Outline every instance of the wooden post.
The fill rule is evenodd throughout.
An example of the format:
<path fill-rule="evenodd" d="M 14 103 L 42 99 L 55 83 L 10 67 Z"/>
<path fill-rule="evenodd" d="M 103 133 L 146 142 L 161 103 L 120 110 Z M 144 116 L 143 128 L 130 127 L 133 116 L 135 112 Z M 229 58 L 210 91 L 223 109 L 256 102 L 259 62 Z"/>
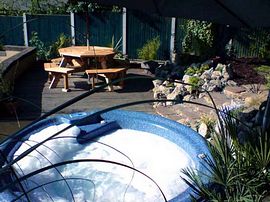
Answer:
<path fill-rule="evenodd" d="M 122 21 L 122 51 L 125 56 L 127 53 L 127 16 L 126 12 L 127 14 L 127 9 L 125 8 L 123 8 Z"/>
<path fill-rule="evenodd" d="M 71 31 L 72 45 L 75 45 L 76 43 L 75 36 L 76 38 L 75 33 L 75 16 L 73 12 L 70 12 L 70 17 Z"/>
<path fill-rule="evenodd" d="M 24 40 L 24 44 L 27 48 L 29 45 L 28 41 L 28 37 L 27 22 L 27 18 L 25 13 L 23 13 L 23 26 Z"/>

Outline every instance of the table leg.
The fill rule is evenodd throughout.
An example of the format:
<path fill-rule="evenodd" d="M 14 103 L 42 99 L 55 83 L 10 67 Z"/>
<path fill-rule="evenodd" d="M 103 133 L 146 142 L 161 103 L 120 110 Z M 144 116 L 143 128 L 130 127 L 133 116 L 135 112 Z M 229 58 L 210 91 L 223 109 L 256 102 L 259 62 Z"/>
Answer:
<path fill-rule="evenodd" d="M 96 88 L 95 87 L 95 75 L 93 75 L 92 78 L 92 89 Z"/>
<path fill-rule="evenodd" d="M 60 79 L 61 75 L 62 74 L 52 73 L 52 79 L 50 84 L 49 89 L 53 88 L 57 88 L 56 87 Z"/>
<path fill-rule="evenodd" d="M 60 67 L 64 67 L 67 66 L 68 61 L 67 60 L 64 56 L 63 56 L 59 65 Z"/>
<path fill-rule="evenodd" d="M 120 73 L 120 77 L 121 79 L 125 78 L 126 72 L 126 70 L 125 70 Z M 119 83 L 119 84 L 121 87 L 122 89 L 124 86 L 124 80 L 121 80 Z"/>
<path fill-rule="evenodd" d="M 113 85 L 109 83 L 111 82 L 111 80 L 110 75 L 106 75 L 105 73 L 104 77 L 107 84 L 110 84 L 108 85 L 108 89 L 110 92 L 114 91 Z"/>
<path fill-rule="evenodd" d="M 68 83 L 68 74 L 63 74 L 64 80 L 64 89 L 61 90 L 64 92 L 69 92 L 70 91 Z"/>

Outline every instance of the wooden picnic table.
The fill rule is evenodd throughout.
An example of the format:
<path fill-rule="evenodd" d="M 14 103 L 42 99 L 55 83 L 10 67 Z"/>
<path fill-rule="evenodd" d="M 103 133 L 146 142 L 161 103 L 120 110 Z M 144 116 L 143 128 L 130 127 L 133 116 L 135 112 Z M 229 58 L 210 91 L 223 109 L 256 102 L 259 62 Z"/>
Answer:
<path fill-rule="evenodd" d="M 107 47 L 93 46 L 88 47 L 86 46 L 73 46 L 59 49 L 59 52 L 62 57 L 59 65 L 50 63 L 44 65 L 45 71 L 48 71 L 51 77 L 51 83 L 49 88 L 53 88 L 56 87 L 61 77 L 64 77 L 64 89 L 61 90 L 67 93 L 70 89 L 68 83 L 68 77 L 70 73 L 81 72 L 86 71 L 84 72 L 88 75 L 89 81 L 92 77 L 92 88 L 96 87 L 95 86 L 95 79 L 99 76 L 103 77 L 109 85 L 109 91 L 113 91 L 113 87 L 110 83 L 111 79 L 118 78 L 124 78 L 126 73 L 126 68 L 122 68 L 116 67 L 112 68 L 108 65 L 108 61 L 112 60 L 115 53 L 112 48 Z M 100 65 L 89 65 L 88 60 L 94 58 Z M 119 83 L 122 88 L 123 86 L 123 81 Z"/>
<path fill-rule="evenodd" d="M 84 46 L 70 46 L 72 47 L 68 47 L 59 49 L 59 53 L 62 57 L 62 61 L 61 61 L 59 66 L 64 67 L 68 64 L 75 65 L 74 62 L 83 66 L 87 69 L 89 69 L 88 64 L 89 66 L 88 59 L 97 59 L 97 60 L 100 64 L 101 68 L 104 69 L 108 68 L 108 64 L 107 64 L 109 60 L 112 60 L 115 53 L 112 48 L 107 47 L 93 46 L 88 46 L 90 47 Z"/>

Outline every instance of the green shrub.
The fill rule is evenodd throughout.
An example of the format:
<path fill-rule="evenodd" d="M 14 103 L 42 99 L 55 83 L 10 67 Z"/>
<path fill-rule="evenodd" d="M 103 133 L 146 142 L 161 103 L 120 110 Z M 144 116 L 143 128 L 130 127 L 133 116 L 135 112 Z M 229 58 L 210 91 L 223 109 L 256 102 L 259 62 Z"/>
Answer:
<path fill-rule="evenodd" d="M 195 74 L 201 74 L 205 71 L 210 69 L 209 65 L 205 64 L 200 67 L 199 68 L 195 67 L 188 67 L 185 71 L 184 73 L 191 76 Z"/>
<path fill-rule="evenodd" d="M 259 53 L 258 54 L 259 58 L 268 59 L 270 58 L 270 32 L 267 30 L 261 30 L 253 29 L 250 33 L 250 30 L 248 30 L 248 31 L 244 29 L 244 31 L 248 32 L 248 36 L 247 34 L 248 39 L 250 42 L 250 47 L 249 47 L 251 51 L 255 51 Z"/>
<path fill-rule="evenodd" d="M 145 45 L 140 49 L 137 50 L 138 58 L 146 60 L 152 60 L 157 59 L 157 56 L 158 50 L 160 46 L 160 37 L 158 36 L 152 39 L 147 41 Z"/>
<path fill-rule="evenodd" d="M 270 66 L 266 65 L 262 65 L 258 67 L 257 66 L 256 71 L 258 71 L 260 73 L 270 74 Z"/>
<path fill-rule="evenodd" d="M 269 90 L 270 88 L 270 66 L 264 65 L 262 65 L 258 67 L 257 66 L 256 71 L 264 76 L 266 81 L 266 86 Z"/>
<path fill-rule="evenodd" d="M 214 53 L 214 43 L 213 45 L 214 39 L 214 25 L 211 23 L 202 21 L 194 20 L 187 20 L 181 27 L 183 31 L 185 34 L 185 36 L 182 43 L 183 51 L 183 52 L 187 53 L 191 53 L 201 57 L 203 58 L 207 58 L 213 55 Z"/>
<path fill-rule="evenodd" d="M 60 34 L 56 41 L 51 45 L 48 47 L 40 40 L 37 32 L 32 32 L 30 41 L 29 41 L 31 46 L 36 47 L 37 53 L 36 53 L 38 60 L 48 60 L 59 56 L 58 49 L 61 48 L 66 47 L 71 45 L 71 39 L 63 34 L 64 33 Z"/>
<path fill-rule="evenodd" d="M 198 86 L 199 84 L 200 78 L 195 76 L 194 77 L 190 77 L 189 80 L 189 84 L 193 85 L 194 86 Z"/>
<path fill-rule="evenodd" d="M 186 74 L 191 76 L 195 74 L 196 74 L 196 68 L 194 67 L 189 67 L 183 72 Z"/>

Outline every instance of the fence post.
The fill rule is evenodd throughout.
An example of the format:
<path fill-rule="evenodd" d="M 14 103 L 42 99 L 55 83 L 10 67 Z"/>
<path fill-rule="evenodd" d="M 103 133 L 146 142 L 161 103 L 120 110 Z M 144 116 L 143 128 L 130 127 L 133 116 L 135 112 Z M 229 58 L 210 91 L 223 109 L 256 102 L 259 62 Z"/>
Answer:
<path fill-rule="evenodd" d="M 76 37 L 75 34 L 75 16 L 73 12 L 70 12 L 70 18 L 71 32 L 72 45 L 75 45 L 76 42 L 75 37 Z"/>
<path fill-rule="evenodd" d="M 171 62 L 175 62 L 175 52 L 174 54 L 175 48 L 175 39 L 176 23 L 176 18 L 173 17 L 171 20 L 171 30 L 170 45 L 170 58 Z"/>
<path fill-rule="evenodd" d="M 127 9 L 125 8 L 123 8 L 122 21 L 122 51 L 125 56 L 127 53 Z"/>
<path fill-rule="evenodd" d="M 25 13 L 23 13 L 23 26 L 24 40 L 24 44 L 27 48 L 29 45 L 28 41 L 28 37 L 27 22 L 27 17 Z"/>

